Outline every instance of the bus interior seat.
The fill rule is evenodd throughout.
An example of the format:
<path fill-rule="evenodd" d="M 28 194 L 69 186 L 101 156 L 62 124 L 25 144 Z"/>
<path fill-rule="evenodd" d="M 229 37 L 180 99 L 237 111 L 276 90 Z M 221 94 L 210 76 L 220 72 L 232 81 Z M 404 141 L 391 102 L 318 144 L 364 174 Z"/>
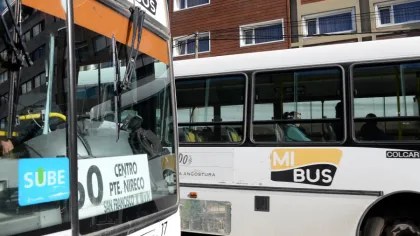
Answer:
<path fill-rule="evenodd" d="M 230 127 L 226 127 L 226 129 L 228 136 L 230 142 L 241 142 L 242 140 L 242 138 L 234 128 Z"/>
<path fill-rule="evenodd" d="M 193 143 L 198 142 L 202 142 L 203 140 L 203 139 L 196 131 L 189 128 L 183 128 L 182 135 L 183 133 L 183 139 L 186 142 Z M 181 136 L 181 131 L 180 134 Z M 181 141 L 181 138 L 180 139 Z"/>
<path fill-rule="evenodd" d="M 337 139 L 337 138 L 331 123 L 323 123 L 322 125 L 323 133 L 323 137 L 325 141 L 336 141 Z"/>
<path fill-rule="evenodd" d="M 285 133 L 284 135 L 284 130 L 277 124 L 273 124 L 274 131 L 275 133 L 277 143 L 278 142 L 284 141 Z"/>
<path fill-rule="evenodd" d="M 277 124 L 256 124 L 258 125 L 254 125 L 253 132 L 253 136 L 255 141 L 260 142 L 279 142 L 284 141 L 284 137 L 285 137 L 283 129 Z"/>

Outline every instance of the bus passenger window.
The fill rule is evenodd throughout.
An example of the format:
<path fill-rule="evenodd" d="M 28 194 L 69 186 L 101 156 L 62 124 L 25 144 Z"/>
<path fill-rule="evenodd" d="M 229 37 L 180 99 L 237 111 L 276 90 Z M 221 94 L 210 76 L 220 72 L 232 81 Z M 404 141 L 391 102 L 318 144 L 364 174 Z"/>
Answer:
<path fill-rule="evenodd" d="M 254 93 L 252 137 L 255 142 L 293 142 L 297 143 L 302 142 L 335 142 L 344 140 L 344 115 L 342 107 L 342 69 L 335 67 L 327 68 L 306 69 L 290 71 L 260 72 L 256 74 L 254 82 Z M 331 89 L 324 89 L 327 87 Z"/>
<path fill-rule="evenodd" d="M 186 79 L 177 79 L 176 84 L 177 89 L 178 121 L 179 129 L 183 132 L 179 132 L 179 139 L 181 143 L 238 143 L 242 142 L 244 135 L 244 127 L 243 129 L 244 116 L 245 88 L 246 78 L 243 74 L 238 75 L 231 75 Z"/>
<path fill-rule="evenodd" d="M 354 112 L 353 117 L 355 138 L 360 141 L 379 141 L 392 142 L 417 140 L 420 138 L 419 108 L 418 99 L 420 95 L 420 63 L 415 62 L 403 63 L 371 64 L 354 66 L 352 71 L 353 77 L 353 86 L 354 90 L 353 107 Z"/>

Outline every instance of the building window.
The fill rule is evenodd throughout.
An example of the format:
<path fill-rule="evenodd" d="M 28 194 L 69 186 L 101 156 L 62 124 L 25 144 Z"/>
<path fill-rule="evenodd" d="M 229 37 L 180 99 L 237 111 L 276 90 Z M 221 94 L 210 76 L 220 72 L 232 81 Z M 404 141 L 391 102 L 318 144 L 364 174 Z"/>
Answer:
<path fill-rule="evenodd" d="M 95 52 L 98 52 L 110 46 L 111 45 L 111 41 L 110 39 L 103 36 L 99 36 L 94 39 L 94 48 Z"/>
<path fill-rule="evenodd" d="M 31 28 L 23 34 L 23 37 L 26 42 L 30 41 L 33 38 L 40 34 L 44 29 L 44 21 L 42 21 Z"/>
<path fill-rule="evenodd" d="M 4 118 L 0 120 L 0 129 L 6 129 L 6 118 Z"/>
<path fill-rule="evenodd" d="M 4 72 L 0 74 L 0 84 L 5 83 L 7 80 L 7 72 Z"/>
<path fill-rule="evenodd" d="M 210 0 L 174 0 L 174 11 L 191 8 L 208 4 L 210 3 Z"/>
<path fill-rule="evenodd" d="M 274 21 L 261 23 L 251 25 L 241 26 L 240 29 L 241 40 L 240 41 L 241 46 L 253 45 L 257 44 L 273 42 L 282 41 L 284 40 L 283 27 L 283 20 Z"/>
<path fill-rule="evenodd" d="M 356 27 L 355 24 L 354 9 L 346 9 L 348 10 L 343 10 L 313 15 L 305 16 L 303 18 L 303 30 L 305 36 L 310 36 L 322 34 L 346 33 L 355 31 Z"/>
<path fill-rule="evenodd" d="M 8 57 L 7 52 L 7 50 L 4 50 L 0 52 L 0 55 L 1 59 L 6 60 L 7 60 L 7 55 Z"/>
<path fill-rule="evenodd" d="M 187 36 L 179 37 L 174 39 L 174 46 L 176 50 L 174 50 L 174 56 L 187 55 L 196 53 L 195 52 L 195 45 L 196 37 L 197 36 L 193 35 L 191 36 Z M 209 32 L 204 32 L 206 33 L 199 33 L 198 36 L 198 51 L 199 53 L 208 52 L 210 51 L 210 36 Z"/>
<path fill-rule="evenodd" d="M 32 61 L 36 61 L 38 59 L 43 57 L 45 53 L 45 45 L 43 45 L 41 46 L 36 49 L 30 54 L 31 56 Z"/>
<path fill-rule="evenodd" d="M 21 94 L 26 94 L 27 92 L 27 90 L 26 83 L 25 83 L 21 85 Z"/>
<path fill-rule="evenodd" d="M 8 93 L 5 94 L 0 96 L 0 105 L 7 104 L 8 100 Z"/>
<path fill-rule="evenodd" d="M 45 73 L 43 72 L 39 74 L 32 79 L 32 80 L 34 83 L 34 88 L 36 88 L 46 84 L 46 82 Z"/>
<path fill-rule="evenodd" d="M 405 1 L 403 2 L 387 4 L 376 4 L 377 26 L 385 26 L 397 24 L 411 23 L 420 21 L 420 1 Z"/>
<path fill-rule="evenodd" d="M 32 37 L 34 37 L 38 35 L 39 33 L 43 31 L 44 27 L 44 23 L 43 21 L 33 27 L 32 30 Z"/>

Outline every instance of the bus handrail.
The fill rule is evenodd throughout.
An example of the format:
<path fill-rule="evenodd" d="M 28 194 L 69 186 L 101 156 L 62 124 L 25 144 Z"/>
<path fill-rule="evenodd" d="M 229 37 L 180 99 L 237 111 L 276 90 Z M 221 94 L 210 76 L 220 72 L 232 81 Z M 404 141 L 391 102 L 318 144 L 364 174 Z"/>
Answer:
<path fill-rule="evenodd" d="M 34 113 L 36 114 L 21 115 L 19 116 L 19 120 L 22 121 L 26 120 L 39 119 L 42 117 L 41 114 L 42 113 Z M 66 121 L 67 120 L 66 116 L 60 113 L 54 112 L 52 112 L 49 114 L 49 118 L 58 118 L 64 121 Z"/>

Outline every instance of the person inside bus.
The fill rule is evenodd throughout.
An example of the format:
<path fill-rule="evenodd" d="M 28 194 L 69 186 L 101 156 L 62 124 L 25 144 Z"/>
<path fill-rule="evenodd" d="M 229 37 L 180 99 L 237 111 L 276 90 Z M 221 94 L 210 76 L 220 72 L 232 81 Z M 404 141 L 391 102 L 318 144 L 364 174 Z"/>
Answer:
<path fill-rule="evenodd" d="M 34 122 L 30 122 L 29 126 L 28 124 L 24 129 L 19 130 L 19 135 L 6 140 L 1 140 L 0 143 L 2 150 L 2 154 L 5 155 L 13 151 L 17 154 L 19 154 L 18 156 L 24 155 L 28 155 L 28 153 L 23 143 L 39 135 L 42 130 L 40 126 Z"/>
<path fill-rule="evenodd" d="M 344 139 L 343 122 L 343 105 L 341 101 L 336 104 L 335 109 L 336 113 L 335 117 L 339 119 L 339 120 L 333 123 L 332 125 L 335 135 L 337 141 L 340 141 Z"/>
<path fill-rule="evenodd" d="M 387 140 L 390 138 L 385 134 L 386 133 L 377 127 L 377 122 L 378 121 L 374 120 L 377 116 L 372 113 L 366 114 L 366 118 L 372 119 L 372 120 L 367 120 L 365 124 L 361 127 L 360 131 L 360 135 L 362 140 Z"/>
<path fill-rule="evenodd" d="M 296 123 L 292 123 L 290 124 L 286 124 L 282 126 L 284 133 L 285 138 L 284 136 L 285 141 L 294 142 L 299 142 L 312 141 L 306 135 L 299 127 Z M 285 112 L 283 115 L 283 119 L 288 120 L 292 120 L 297 119 L 297 113 L 295 112 Z"/>

